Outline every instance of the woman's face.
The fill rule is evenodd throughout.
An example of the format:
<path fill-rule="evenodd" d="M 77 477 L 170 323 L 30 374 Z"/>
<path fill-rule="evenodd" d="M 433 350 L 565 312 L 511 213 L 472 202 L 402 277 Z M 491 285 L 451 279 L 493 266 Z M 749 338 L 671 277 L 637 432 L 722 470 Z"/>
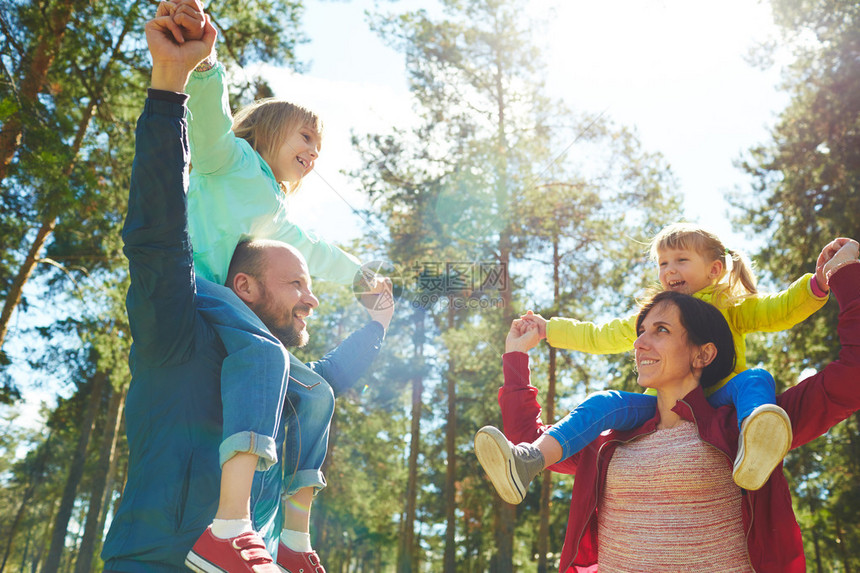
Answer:
<path fill-rule="evenodd" d="M 693 363 L 699 349 L 689 343 L 687 332 L 681 323 L 678 307 L 671 303 L 664 302 L 656 305 L 643 319 L 639 328 L 639 335 L 634 344 L 634 352 L 639 384 L 644 387 L 656 389 L 667 385 L 676 384 L 694 377 Z"/>

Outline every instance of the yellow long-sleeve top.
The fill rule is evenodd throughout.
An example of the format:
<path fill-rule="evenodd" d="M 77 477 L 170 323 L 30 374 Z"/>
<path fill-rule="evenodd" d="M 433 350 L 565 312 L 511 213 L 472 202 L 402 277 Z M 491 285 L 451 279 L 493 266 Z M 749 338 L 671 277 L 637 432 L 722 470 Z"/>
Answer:
<path fill-rule="evenodd" d="M 723 386 L 738 373 L 747 369 L 745 353 L 745 335 L 750 332 L 775 332 L 785 330 L 805 320 L 825 304 L 828 297 L 816 297 L 811 288 L 812 274 L 807 273 L 795 281 L 786 289 L 774 294 L 759 294 L 743 299 L 735 305 L 724 308 L 717 307 L 726 319 L 732 332 L 736 353 L 736 367 L 732 374 L 707 390 L 710 395 Z M 547 341 L 551 346 L 594 354 L 615 354 L 631 350 L 637 337 L 636 328 L 638 312 L 628 317 L 615 319 L 600 325 L 566 318 L 553 318 L 548 322 L 546 331 Z M 713 305 L 713 287 L 708 287 L 692 295 Z"/>

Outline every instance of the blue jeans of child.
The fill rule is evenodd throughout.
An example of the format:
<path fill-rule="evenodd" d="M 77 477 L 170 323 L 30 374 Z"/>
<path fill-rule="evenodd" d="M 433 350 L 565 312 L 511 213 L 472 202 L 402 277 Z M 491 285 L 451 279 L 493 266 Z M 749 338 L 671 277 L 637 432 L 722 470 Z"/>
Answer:
<path fill-rule="evenodd" d="M 547 433 L 562 445 L 562 459 L 566 459 L 581 450 L 598 437 L 603 431 L 611 429 L 624 431 L 635 429 L 655 416 L 657 397 L 646 394 L 615 391 L 604 391 L 590 395 L 564 418 L 549 428 Z M 716 408 L 727 405 L 734 405 L 737 411 L 738 426 L 757 406 L 775 403 L 775 382 L 770 373 L 762 369 L 749 369 L 738 374 L 708 398 L 709 403 Z"/>
<path fill-rule="evenodd" d="M 197 277 L 197 307 L 217 333 L 227 352 L 221 371 L 221 395 L 223 411 L 223 440 L 219 449 L 220 461 L 222 465 L 237 453 L 253 453 L 259 457 L 257 470 L 266 470 L 278 460 L 275 438 L 281 426 L 281 418 L 287 386 L 290 355 L 259 319 L 231 289 Z"/>
<path fill-rule="evenodd" d="M 326 481 L 321 469 L 327 453 L 330 427 L 335 405 L 335 397 L 331 386 L 321 376 L 307 377 L 301 374 L 310 370 L 307 366 L 291 355 L 291 372 L 283 418 L 284 434 L 283 454 L 284 476 L 283 493 L 285 497 L 293 496 L 301 488 L 312 487 L 317 491 L 326 486 Z"/>
<path fill-rule="evenodd" d="M 327 453 L 330 426 L 334 411 L 335 397 L 331 387 L 321 376 L 306 376 L 310 368 L 291 355 L 290 377 L 282 421 L 282 429 L 277 438 L 278 450 L 283 454 L 271 471 L 255 473 L 251 500 L 252 518 L 256 528 L 265 541 L 270 552 L 275 553 L 284 520 L 282 498 L 284 503 L 290 503 L 289 498 L 303 488 L 312 487 L 315 493 L 327 485 L 321 468 Z"/>

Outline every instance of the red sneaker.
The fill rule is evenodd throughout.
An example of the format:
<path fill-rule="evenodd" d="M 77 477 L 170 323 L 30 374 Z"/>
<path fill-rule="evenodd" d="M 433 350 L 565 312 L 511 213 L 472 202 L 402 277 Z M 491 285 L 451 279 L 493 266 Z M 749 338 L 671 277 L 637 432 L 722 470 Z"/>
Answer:
<path fill-rule="evenodd" d="M 280 568 L 281 572 L 292 573 L 327 573 L 320 562 L 319 556 L 315 551 L 307 552 L 294 552 L 283 543 L 279 543 L 277 554 L 277 564 Z"/>
<path fill-rule="evenodd" d="M 190 569 L 199 573 L 280 573 L 258 532 L 251 531 L 229 539 L 221 539 L 214 536 L 209 527 L 201 536 L 187 555 L 185 563 Z"/>

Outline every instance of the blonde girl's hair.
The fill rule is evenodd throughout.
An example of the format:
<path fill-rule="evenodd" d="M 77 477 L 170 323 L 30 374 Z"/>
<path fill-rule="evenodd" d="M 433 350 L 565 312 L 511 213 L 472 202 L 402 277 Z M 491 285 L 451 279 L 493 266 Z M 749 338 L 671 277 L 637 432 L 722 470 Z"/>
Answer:
<path fill-rule="evenodd" d="M 723 273 L 715 280 L 714 297 L 714 305 L 725 307 L 732 306 L 740 301 L 757 293 L 756 279 L 751 270 L 751 265 L 744 254 L 727 248 L 716 234 L 700 226 L 689 223 L 675 223 L 663 228 L 652 240 L 650 246 L 650 255 L 653 261 L 658 261 L 660 251 L 667 249 L 678 249 L 693 250 L 702 256 L 709 263 L 720 259 L 723 263 Z"/>
<path fill-rule="evenodd" d="M 274 157 L 281 145 L 299 129 L 306 126 L 314 131 L 321 141 L 323 129 L 322 121 L 316 113 L 304 107 L 276 98 L 267 98 L 255 102 L 239 110 L 234 116 L 233 131 L 236 136 L 244 139 L 263 157 Z M 291 183 L 279 182 L 282 189 L 288 195 L 298 191 L 301 181 Z"/>

